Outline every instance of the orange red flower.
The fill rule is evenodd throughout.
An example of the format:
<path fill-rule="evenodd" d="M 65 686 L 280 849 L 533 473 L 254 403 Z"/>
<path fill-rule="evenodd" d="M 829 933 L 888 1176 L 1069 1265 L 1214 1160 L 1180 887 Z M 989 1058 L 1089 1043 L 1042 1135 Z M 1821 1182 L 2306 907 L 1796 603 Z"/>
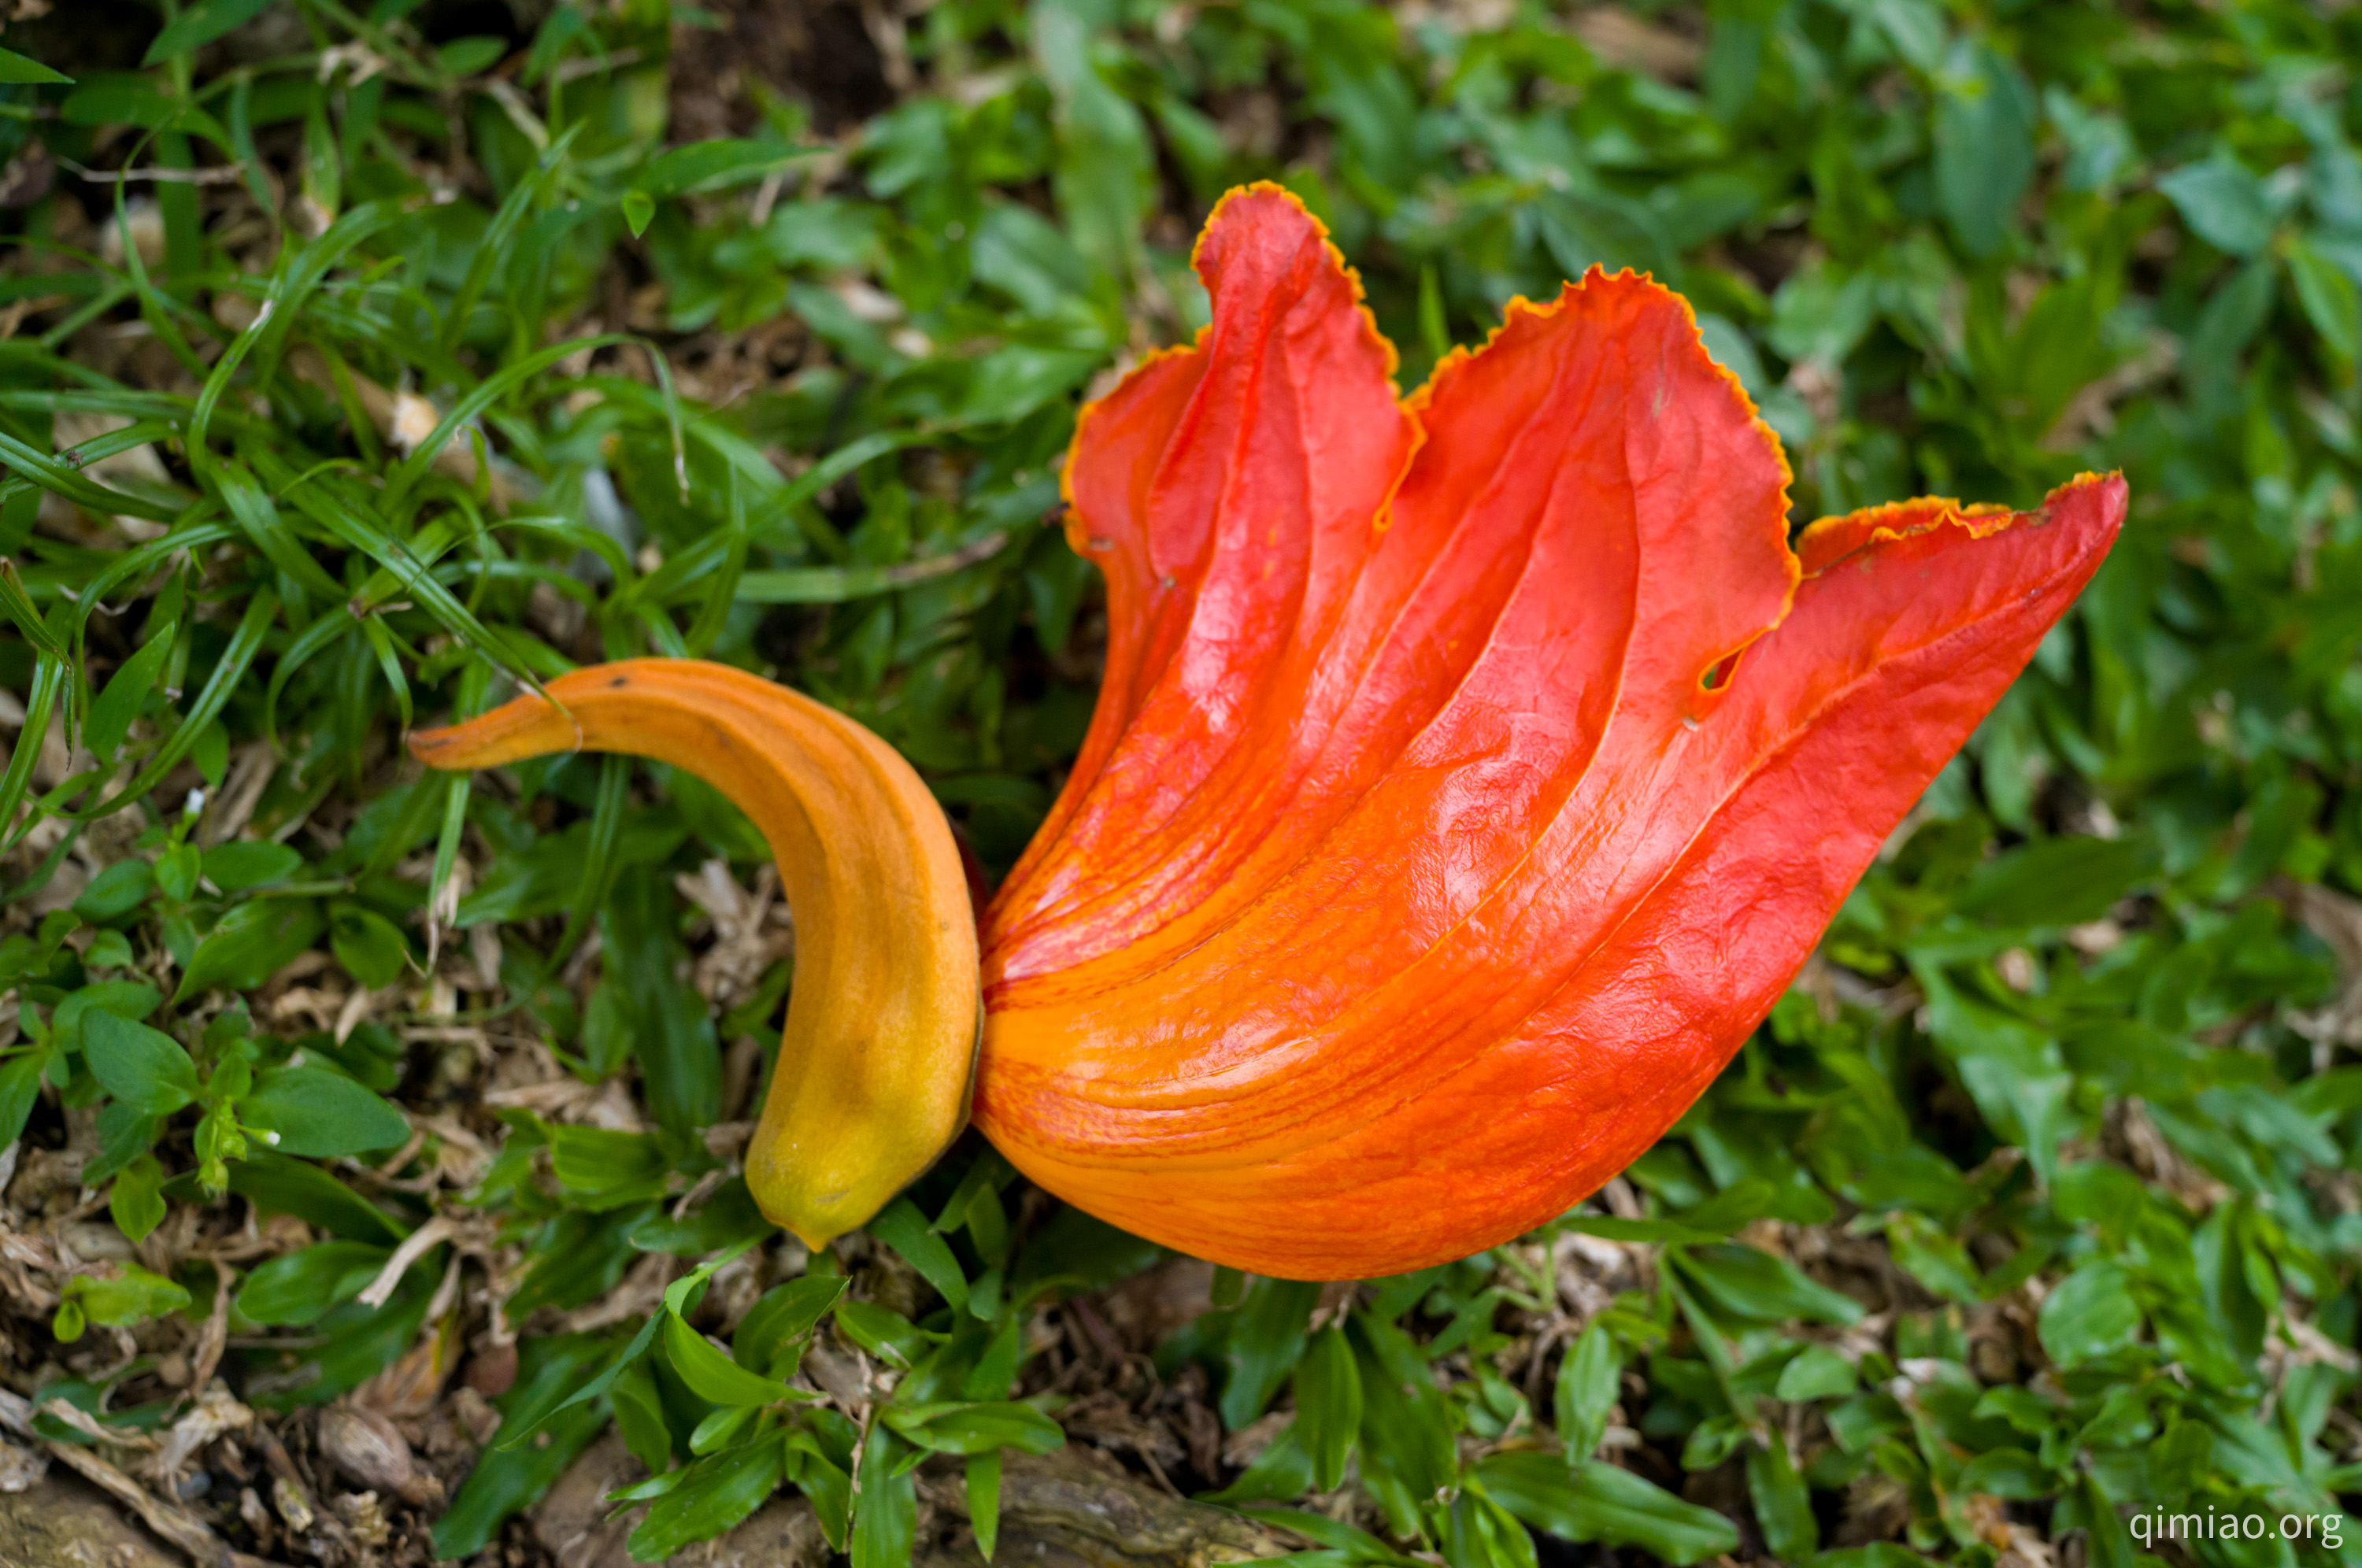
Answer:
<path fill-rule="evenodd" d="M 1068 540 L 1106 573 L 1109 632 L 1102 691 L 1087 738 L 1051 815 L 984 917 L 974 1120 L 1024 1173 L 1053 1192 L 1140 1235 L 1234 1266 L 1288 1278 L 1372 1277 L 1448 1260 L 1518 1235 L 1590 1194 L 1666 1132 L 1770 1010 L 1888 834 L 2007 687 L 2104 558 L 2126 509 L 2121 478 L 2083 476 L 2027 512 L 1919 500 L 1816 523 L 1790 544 L 1785 459 L 1736 380 L 1708 358 L 1683 302 L 1645 278 L 1595 271 L 1544 304 L 1518 302 L 1485 348 L 1452 355 L 1407 399 L 1344 262 L 1292 196 L 1264 185 L 1226 198 L 1198 247 L 1213 321 L 1194 347 L 1153 358 L 1083 415 L 1066 470 Z M 765 1211 L 821 1239 L 847 1221 L 846 1158 L 867 1119 L 894 1118 L 892 1178 L 857 1184 L 865 1205 L 956 1132 L 955 1088 L 966 1085 L 974 1021 L 929 938 L 926 1004 L 897 1011 L 898 1094 L 854 1094 L 824 1181 L 792 1157 L 822 1077 L 784 1073 L 748 1162 Z M 741 755 L 700 755 L 694 724 L 635 716 L 634 701 L 695 705 L 699 684 L 637 666 L 626 695 L 585 670 L 552 687 L 560 702 L 602 701 L 595 745 L 657 754 L 762 800 Z M 587 729 L 527 699 L 423 744 L 439 767 L 470 766 L 580 742 Z M 895 861 L 913 933 L 938 928 L 957 869 L 933 837 Z M 832 853 L 827 813 L 799 798 L 788 820 L 816 824 L 781 855 Z M 789 1039 L 820 1041 L 795 1012 L 831 973 L 800 966 Z M 890 825 L 866 820 L 844 836 L 883 865 Z M 841 1006 L 823 1048 L 874 1051 Z"/>
<path fill-rule="evenodd" d="M 1884 838 L 2015 675 L 2104 557 L 2125 511 L 2120 478 L 2081 478 L 2027 513 L 1924 500 L 1818 523 L 1788 544 L 1785 460 L 1735 379 L 1710 360 L 1680 297 L 1641 277 L 1594 273 L 1543 305 L 1518 302 L 1483 350 L 1452 355 L 1407 400 L 1388 381 L 1396 360 L 1319 226 L 1283 190 L 1258 186 L 1223 202 L 1198 252 L 1214 317 L 1196 346 L 1145 364 L 1083 416 L 1067 469 L 1069 540 L 1108 576 L 1108 668 L 1089 737 L 1047 823 L 990 908 L 983 932 L 987 1027 L 975 1109 L 979 1126 L 1038 1184 L 1135 1232 L 1255 1272 L 1305 1279 L 1385 1275 L 1466 1254 L 1562 1213 L 1649 1147 L 1694 1100 L 1774 1002 Z"/>

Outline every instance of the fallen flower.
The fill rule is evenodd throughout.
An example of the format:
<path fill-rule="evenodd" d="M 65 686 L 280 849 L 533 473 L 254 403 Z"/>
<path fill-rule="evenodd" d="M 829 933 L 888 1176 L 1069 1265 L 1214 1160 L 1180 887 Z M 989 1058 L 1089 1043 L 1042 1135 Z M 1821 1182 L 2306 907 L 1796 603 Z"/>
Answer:
<path fill-rule="evenodd" d="M 1645 278 L 1594 272 L 1544 305 L 1519 301 L 1483 350 L 1453 354 L 1407 400 L 1352 273 L 1293 196 L 1262 185 L 1224 199 L 1198 250 L 1214 315 L 1195 346 L 1157 356 L 1083 414 L 1066 469 L 1068 539 L 1107 575 L 1110 637 L 1097 714 L 1063 794 L 982 922 L 984 1030 L 972 1100 L 977 1123 L 1032 1180 L 1107 1220 L 1198 1256 L 1286 1278 L 1369 1277 L 1462 1256 L 1560 1214 L 1646 1150 L 1695 1098 L 1771 1008 L 1886 835 L 2013 679 L 2104 557 L 2125 512 L 2121 478 L 2083 476 L 2026 513 L 1924 499 L 1819 522 L 1788 543 L 1785 459 L 1735 380 L 1708 358 L 1682 300 Z M 413 743 L 436 767 L 471 767 L 575 745 L 653 754 L 712 777 L 764 821 L 763 742 L 662 708 L 727 688 L 729 712 L 810 702 L 743 675 L 693 676 L 677 660 L 583 670 L 492 714 Z M 893 1190 L 878 1176 L 807 1231 L 810 1180 L 775 1153 L 819 1127 L 889 1129 L 897 1186 L 955 1133 L 958 1120 L 873 1091 L 835 1102 L 775 1086 L 748 1172 L 762 1207 L 814 1241 L 860 1220 Z M 932 955 L 924 1027 L 893 1036 L 902 1082 L 966 1086 L 968 1010 Z M 804 802 L 808 834 L 773 836 L 800 934 L 817 928 L 793 860 L 877 836 Z M 929 837 L 889 896 L 940 915 L 957 869 Z M 790 1004 L 781 1083 L 809 1077 L 799 1021 L 837 981 L 808 948 Z M 894 994 L 897 955 L 872 955 L 860 996 Z"/>

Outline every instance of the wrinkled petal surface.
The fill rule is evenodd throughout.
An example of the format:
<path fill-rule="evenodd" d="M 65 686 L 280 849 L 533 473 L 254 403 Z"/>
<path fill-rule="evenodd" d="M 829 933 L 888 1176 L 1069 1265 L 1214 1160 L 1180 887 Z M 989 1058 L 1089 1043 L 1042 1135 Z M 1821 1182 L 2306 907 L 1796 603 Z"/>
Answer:
<path fill-rule="evenodd" d="M 2121 480 L 2086 476 L 2025 513 L 1923 500 L 1821 523 L 1788 545 L 1784 458 L 1736 381 L 1706 356 L 1684 304 L 1647 279 L 1595 272 L 1544 305 L 1518 302 L 1484 350 L 1453 356 L 1407 401 L 1344 263 L 1293 197 L 1257 186 L 1219 207 L 1198 255 L 1215 313 L 1196 348 L 1154 359 L 1086 413 L 1068 467 L 1069 538 L 1108 574 L 1108 675 L 1087 742 L 1051 818 L 988 911 L 984 958 L 988 1016 L 976 1120 L 1040 1185 L 1131 1231 L 1204 1257 L 1284 1278 L 1374 1277 L 1465 1255 L 1558 1215 L 1646 1150 L 1698 1095 L 1774 1002 L 1884 838 L 2025 664 L 2103 558 L 2125 510 Z"/>

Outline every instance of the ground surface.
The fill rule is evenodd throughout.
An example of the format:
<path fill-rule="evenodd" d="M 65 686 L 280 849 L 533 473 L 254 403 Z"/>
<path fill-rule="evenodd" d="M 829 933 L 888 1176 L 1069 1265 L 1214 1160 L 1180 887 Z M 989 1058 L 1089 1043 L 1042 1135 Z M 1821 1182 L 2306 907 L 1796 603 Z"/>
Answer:
<path fill-rule="evenodd" d="M 0 715 L 14 732 L 0 863 L 0 1561 L 501 1562 L 974 1560 L 998 1523 L 997 1560 L 1205 1564 L 1292 1548 L 1319 1563 L 1814 1561 L 1823 1568 L 2312 1562 L 2362 1551 L 2332 1520 L 2362 1477 L 2356 1385 L 2362 1129 L 2362 10 L 1856 0 L 1694 6 L 999 4 L 278 3 L 15 0 L 0 36 L 0 202 L 12 244 L 0 286 Z M 1331 224 L 1415 383 L 1440 355 L 1595 262 L 1671 282 L 1791 447 L 1798 519 L 1929 490 L 2024 503 L 2079 469 L 2124 468 L 2136 514 L 2103 578 L 1892 844 L 1773 1019 L 1673 1134 L 1575 1216 L 1463 1264 L 1347 1289 L 1224 1276 L 1064 1212 L 969 1138 L 878 1227 L 816 1260 L 752 1220 L 734 1175 L 790 972 L 794 934 L 745 822 L 668 768 L 575 760 L 450 785 L 402 759 L 403 727 L 480 707 L 518 672 L 644 652 L 706 652 L 820 693 L 904 750 L 997 874 L 1037 823 L 1087 718 L 1103 632 L 1092 579 L 1052 526 L 1054 468 L 1087 387 L 1202 319 L 1187 245 L 1223 188 L 1283 179 Z M 2300 1521 L 2301 1540 L 2163 1540 L 2161 1515 Z M 676 1478 L 611 1524 L 600 1498 L 652 1473 Z"/>

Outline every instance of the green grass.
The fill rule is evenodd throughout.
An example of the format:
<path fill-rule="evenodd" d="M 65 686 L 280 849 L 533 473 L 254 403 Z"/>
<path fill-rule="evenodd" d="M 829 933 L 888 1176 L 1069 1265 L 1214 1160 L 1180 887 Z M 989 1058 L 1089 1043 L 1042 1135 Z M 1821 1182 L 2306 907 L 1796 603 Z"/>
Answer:
<path fill-rule="evenodd" d="M 679 1258 L 664 1309 L 526 1343 L 501 1432 L 435 1527 L 442 1553 L 476 1551 L 613 1419 L 655 1475 L 635 1543 L 649 1555 L 727 1527 L 780 1484 L 806 1493 L 858 1568 L 899 1566 L 923 1520 L 909 1463 L 964 1464 L 978 1535 L 1001 1450 L 1053 1446 L 1063 1405 L 1032 1354 L 1077 1320 L 1059 1304 L 1159 1264 L 1157 1250 L 1043 1201 L 973 1139 L 837 1257 L 779 1251 L 703 1129 L 742 1110 L 789 978 L 758 927 L 730 960 L 679 880 L 714 859 L 752 887 L 763 845 L 712 792 L 662 767 L 581 758 L 452 780 L 403 764 L 400 734 L 596 657 L 692 653 L 750 667 L 843 707 L 910 756 L 995 871 L 1023 845 L 1090 709 L 1096 583 L 1052 526 L 1056 466 L 1091 377 L 1203 320 L 1187 240 L 1224 187 L 1278 178 L 1332 226 L 1415 383 L 1440 355 L 1592 263 L 1644 268 L 1680 289 L 1791 448 L 1800 519 L 1929 490 L 2024 504 L 2079 469 L 2124 468 L 2135 514 L 2106 569 L 1847 905 L 1816 961 L 1720 1082 L 1610 1195 L 1511 1247 L 1361 1291 L 1308 1336 L 1315 1287 L 1231 1277 L 1156 1356 L 1232 1430 L 1294 1410 L 1254 1462 L 1183 1479 L 1301 1531 L 1319 1562 L 1527 1568 L 1568 1542 L 1842 1567 L 2139 1561 L 2154 1512 L 2331 1516 L 2362 1484 L 2355 1366 L 2362 1231 L 2362 9 L 1808 0 L 1573 14 L 1530 3 L 1384 11 L 1315 0 L 1198 7 L 951 0 L 883 27 L 912 84 L 871 56 L 727 98 L 734 140 L 673 145 L 668 60 L 751 47 L 702 9 L 563 5 L 513 38 L 423 33 L 403 0 L 165 1 L 128 42 L 34 19 L 1 35 L 0 154 L 58 162 L 55 193 L 14 209 L 0 295 L 0 683 L 27 711 L 0 787 L 0 980 L 17 998 L 0 1088 L 27 1223 L 73 1206 L 23 1174 L 66 1148 L 141 1262 L 53 1276 L 54 1303 L 14 1294 L 0 1378 L 135 1428 L 168 1415 L 163 1364 L 208 1315 L 215 1269 L 193 1253 L 258 1212 L 302 1219 L 311 1244 L 237 1262 L 225 1375 L 266 1412 L 343 1396 L 451 1320 L 479 1336 L 489 1270 L 512 1323 L 546 1326 Z M 867 1422 L 778 1393 L 815 1333 L 904 1373 Z M 2312 1540 L 2183 1542 L 2166 1560 L 2232 1565 L 2358 1559 Z M 580 1083 L 570 1110 L 501 1099 L 502 1065 L 540 1059 Z M 357 1299 L 403 1238 L 439 1216 L 458 1223 L 372 1306 Z M 68 165 L 214 171 L 202 181 L 85 182 Z"/>

